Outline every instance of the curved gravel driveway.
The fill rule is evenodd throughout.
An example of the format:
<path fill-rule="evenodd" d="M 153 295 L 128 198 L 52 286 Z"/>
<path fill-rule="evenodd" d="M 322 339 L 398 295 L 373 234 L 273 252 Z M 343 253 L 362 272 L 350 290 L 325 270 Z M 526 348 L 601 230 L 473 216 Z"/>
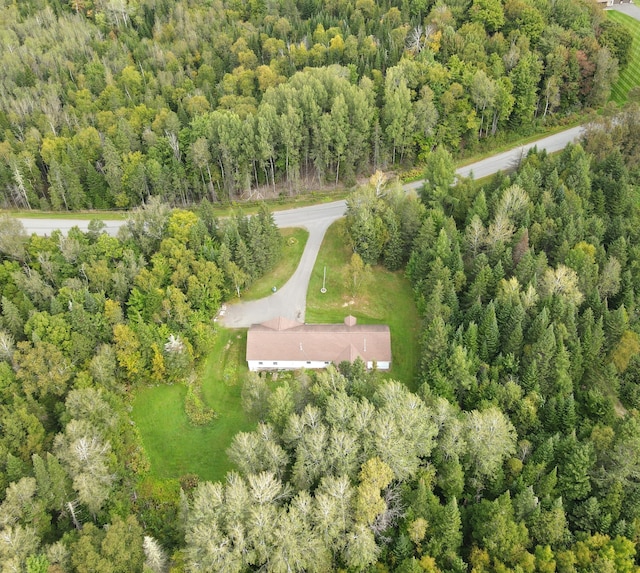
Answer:
<path fill-rule="evenodd" d="M 339 201 L 320 206 L 308 207 L 274 213 L 275 222 L 280 227 L 305 227 L 310 233 L 298 267 L 287 283 L 277 293 L 258 300 L 228 304 L 219 320 L 224 326 L 233 328 L 248 327 L 252 324 L 261 323 L 275 317 L 281 316 L 301 322 L 305 321 L 306 299 L 310 277 L 327 228 L 335 221 L 345 215 L 345 201 Z"/>
<path fill-rule="evenodd" d="M 227 305 L 223 316 L 219 319 L 223 325 L 229 327 L 246 327 L 281 316 L 301 322 L 305 322 L 306 298 L 309 280 L 325 233 L 330 224 L 344 215 L 346 207 L 345 200 L 325 204 L 274 213 L 275 222 L 280 227 L 306 227 L 310 234 L 298 268 L 289 281 L 275 294 L 258 300 Z M 551 153 L 561 150 L 569 143 L 577 140 L 584 132 L 584 127 L 580 126 L 507 151 L 458 169 L 456 172 L 459 176 L 480 178 L 496 173 L 501 170 L 507 171 L 516 167 L 529 150 L 535 147 L 546 150 Z M 422 184 L 421 180 L 404 185 L 405 190 L 418 190 Z"/>

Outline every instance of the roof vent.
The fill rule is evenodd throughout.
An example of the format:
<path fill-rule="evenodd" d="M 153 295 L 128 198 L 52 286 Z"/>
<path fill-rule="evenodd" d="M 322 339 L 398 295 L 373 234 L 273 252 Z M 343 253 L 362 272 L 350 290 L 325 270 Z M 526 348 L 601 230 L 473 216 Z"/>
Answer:
<path fill-rule="evenodd" d="M 350 315 L 348 315 L 344 320 L 345 325 L 351 327 L 355 325 L 356 325 L 357 320 L 354 316 Z"/>

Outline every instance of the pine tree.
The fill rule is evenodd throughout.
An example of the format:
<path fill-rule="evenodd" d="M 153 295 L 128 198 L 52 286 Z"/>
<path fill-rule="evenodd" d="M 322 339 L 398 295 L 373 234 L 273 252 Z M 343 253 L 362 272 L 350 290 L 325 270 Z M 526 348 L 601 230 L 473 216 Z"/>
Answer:
<path fill-rule="evenodd" d="M 495 356 L 499 348 L 500 334 L 495 311 L 495 306 L 493 301 L 487 305 L 482 323 L 480 325 L 479 330 L 480 350 L 479 355 L 482 360 L 489 363 Z"/>

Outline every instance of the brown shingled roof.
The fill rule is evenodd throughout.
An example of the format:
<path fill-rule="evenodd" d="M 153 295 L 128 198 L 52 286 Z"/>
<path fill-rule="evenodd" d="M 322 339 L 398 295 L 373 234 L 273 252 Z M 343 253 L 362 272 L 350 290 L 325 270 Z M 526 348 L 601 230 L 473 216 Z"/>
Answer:
<path fill-rule="evenodd" d="M 365 361 L 391 362 L 390 332 L 388 325 L 326 324 L 303 324 L 285 319 L 273 319 L 262 324 L 252 325 L 248 331 L 246 360 L 269 361 L 330 361 L 336 364 L 344 360 L 352 361 L 359 356 Z"/>
<path fill-rule="evenodd" d="M 294 327 L 303 325 L 304 324 L 281 316 L 272 319 L 261 324 L 261 325 L 266 327 L 270 329 L 280 331 L 289 329 Z"/>

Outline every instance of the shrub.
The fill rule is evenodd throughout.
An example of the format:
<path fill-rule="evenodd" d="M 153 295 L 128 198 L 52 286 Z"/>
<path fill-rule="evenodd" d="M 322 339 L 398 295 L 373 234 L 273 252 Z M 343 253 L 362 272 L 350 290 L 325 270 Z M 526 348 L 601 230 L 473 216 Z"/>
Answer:
<path fill-rule="evenodd" d="M 206 425 L 216 417 L 216 412 L 212 409 L 207 407 L 200 395 L 199 388 L 195 389 L 190 383 L 187 387 L 187 393 L 185 399 L 185 412 L 189 420 L 193 425 L 200 426 Z"/>

